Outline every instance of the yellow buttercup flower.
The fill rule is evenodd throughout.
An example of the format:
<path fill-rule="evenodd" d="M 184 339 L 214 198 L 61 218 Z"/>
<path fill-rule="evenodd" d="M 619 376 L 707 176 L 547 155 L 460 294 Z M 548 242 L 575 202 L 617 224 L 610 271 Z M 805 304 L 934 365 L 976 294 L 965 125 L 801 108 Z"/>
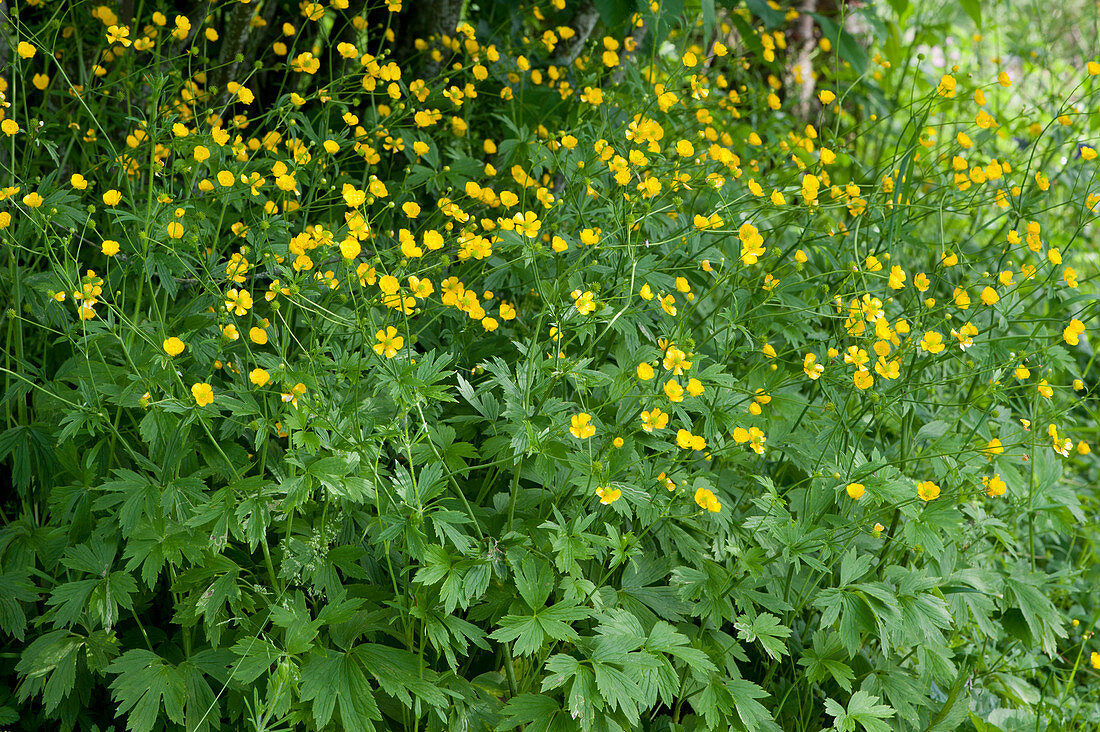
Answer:
<path fill-rule="evenodd" d="M 667 424 L 669 419 L 669 415 L 658 408 L 641 412 L 642 429 L 647 432 L 651 432 L 655 429 L 663 429 Z"/>
<path fill-rule="evenodd" d="M 946 98 L 952 98 L 955 96 L 957 85 L 956 79 L 951 74 L 944 74 L 941 78 L 939 83 L 936 88 L 936 92 L 937 94 Z"/>
<path fill-rule="evenodd" d="M 583 315 L 587 315 L 593 312 L 596 308 L 596 304 L 594 298 L 594 294 L 590 291 L 586 291 L 574 290 L 571 295 L 574 300 L 574 305 L 579 313 Z"/>
<path fill-rule="evenodd" d="M 570 431 L 575 438 L 584 439 L 594 436 L 596 430 L 594 425 L 591 423 L 591 415 L 582 412 L 571 417 L 571 422 Z"/>
<path fill-rule="evenodd" d="M 243 289 L 231 289 L 227 290 L 224 302 L 226 308 L 229 312 L 238 316 L 243 316 L 253 307 L 253 299 L 250 293 Z"/>
<path fill-rule="evenodd" d="M 111 25 L 108 29 L 106 34 L 106 38 L 109 45 L 118 44 L 128 48 L 131 44 L 129 37 L 130 29 L 126 26 Z"/>
<path fill-rule="evenodd" d="M 203 407 L 212 403 L 214 398 L 213 390 L 210 384 L 203 382 L 192 384 L 191 391 L 196 403 L 199 407 Z"/>
<path fill-rule="evenodd" d="M 939 497 L 940 493 L 940 487 L 932 481 L 924 481 L 919 483 L 918 484 L 917 489 L 918 497 L 922 500 L 926 502 L 933 500 Z"/>
<path fill-rule="evenodd" d="M 861 390 L 865 390 L 869 388 L 873 385 L 874 381 L 873 377 L 868 369 L 862 368 L 854 373 L 853 378 L 855 386 Z"/>
<path fill-rule="evenodd" d="M 377 331 L 376 336 L 378 341 L 373 347 L 374 351 L 379 355 L 389 358 L 393 358 L 399 350 L 403 349 L 404 341 L 402 336 L 398 335 L 397 328 L 390 326 L 385 329 Z"/>
<path fill-rule="evenodd" d="M 803 370 L 807 377 L 813 380 L 818 379 L 824 371 L 824 365 L 817 363 L 817 355 L 813 353 L 806 353 L 804 359 Z"/>
<path fill-rule="evenodd" d="M 922 338 L 920 342 L 920 349 L 932 354 L 937 354 L 943 351 L 945 347 L 943 341 L 943 335 L 934 331 L 927 331 Z"/>
<path fill-rule="evenodd" d="M 997 497 L 1003 495 L 1007 492 L 1007 485 L 1003 479 L 998 474 L 991 477 L 983 476 L 982 481 L 987 493 L 991 497 Z"/>
<path fill-rule="evenodd" d="M 185 343 L 180 338 L 173 336 L 164 340 L 163 344 L 163 348 L 168 355 L 172 357 L 177 356 L 185 350 Z"/>
<path fill-rule="evenodd" d="M 714 493 L 710 490 L 706 488 L 700 488 L 695 491 L 694 500 L 699 506 L 707 511 L 716 513 L 721 511 L 721 505 Z"/>
<path fill-rule="evenodd" d="M 670 402 L 677 403 L 683 401 L 684 388 L 675 379 L 671 379 L 665 383 L 663 389 Z"/>
<path fill-rule="evenodd" d="M 614 489 L 609 486 L 598 486 L 595 491 L 600 500 L 600 503 L 604 505 L 609 505 L 618 500 L 621 496 L 621 489 Z"/>
<path fill-rule="evenodd" d="M 678 348 L 674 346 L 667 349 L 662 364 L 665 369 L 671 371 L 674 375 L 678 376 L 682 375 L 684 371 L 690 370 L 692 363 L 683 352 Z"/>
<path fill-rule="evenodd" d="M 1080 320 L 1073 318 L 1063 331 L 1063 338 L 1066 343 L 1070 345 L 1078 345 L 1081 336 L 1085 331 L 1085 326 Z"/>

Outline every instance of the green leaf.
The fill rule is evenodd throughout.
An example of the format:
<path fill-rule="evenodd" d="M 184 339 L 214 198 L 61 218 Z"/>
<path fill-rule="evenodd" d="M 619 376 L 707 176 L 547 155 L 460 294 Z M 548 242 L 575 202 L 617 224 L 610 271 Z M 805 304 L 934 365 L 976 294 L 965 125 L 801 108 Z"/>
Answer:
<path fill-rule="evenodd" d="M 1030 630 L 1034 641 L 1039 643 L 1045 653 L 1050 654 L 1055 653 L 1056 645 L 1055 637 L 1064 638 L 1068 634 L 1062 623 L 1062 617 L 1046 594 L 1040 589 L 1041 575 L 1023 574 L 1006 576 L 1006 589 L 1010 597 L 1014 600 Z"/>
<path fill-rule="evenodd" d="M 594 5 L 599 14 L 601 21 L 611 29 L 619 29 L 624 25 L 629 15 L 635 8 L 635 3 L 631 0 L 594 0 Z"/>
<path fill-rule="evenodd" d="M 567 654 L 557 654 L 546 661 L 545 668 L 551 674 L 543 679 L 541 689 L 545 691 L 565 686 L 567 693 L 566 707 L 576 724 L 582 729 L 589 729 L 603 707 L 602 700 L 596 688 L 595 675 L 592 669 L 582 664 L 575 658 Z"/>
<path fill-rule="evenodd" d="M 107 671 L 118 675 L 110 685 L 119 713 L 127 714 L 127 729 L 133 732 L 149 732 L 157 723 L 162 707 L 169 720 L 181 725 L 185 722 L 184 709 L 187 694 L 185 678 L 176 668 L 154 653 L 143 649 L 134 649 L 123 654 L 108 667 Z"/>
<path fill-rule="evenodd" d="M 882 720 L 892 718 L 895 713 L 891 707 L 879 704 L 879 698 L 861 690 L 853 694 L 846 709 L 831 698 L 826 698 L 825 707 L 827 713 L 834 718 L 833 728 L 842 732 L 853 732 L 857 731 L 857 725 L 867 732 L 890 732 L 892 727 Z"/>
<path fill-rule="evenodd" d="M 738 637 L 747 642 L 759 641 L 768 655 L 776 660 L 788 652 L 782 640 L 790 636 L 791 630 L 782 624 L 778 617 L 765 612 L 751 619 L 744 615 L 733 625 L 738 631 Z"/>
<path fill-rule="evenodd" d="M 426 547 L 423 560 L 423 564 L 416 572 L 413 582 L 429 585 L 437 584 L 445 579 L 452 572 L 452 561 L 447 548 L 433 544 Z M 448 608 L 447 613 L 452 611 Z"/>
<path fill-rule="evenodd" d="M 291 654 L 303 653 L 309 650 L 321 626 L 321 621 L 312 618 L 306 605 L 305 597 L 301 592 L 297 592 L 291 601 L 282 606 L 273 606 L 271 612 L 271 621 L 274 625 L 285 629 L 285 638 L 284 642 L 286 651 Z"/>
<path fill-rule="evenodd" d="M 715 4 L 714 0 L 701 0 L 701 13 L 703 22 L 704 34 L 704 39 L 709 40 L 716 21 Z"/>
<path fill-rule="evenodd" d="M 746 0 L 746 4 L 753 15 L 761 20 L 768 29 L 775 28 L 783 22 L 784 14 L 779 10 L 774 9 L 766 0 Z"/>
<path fill-rule="evenodd" d="M 639 718 L 639 704 L 644 700 L 644 696 L 636 680 L 636 671 L 629 674 L 621 668 L 611 664 L 595 662 L 593 664 L 596 686 L 600 694 L 611 709 L 620 709 L 632 725 L 637 725 Z"/>
<path fill-rule="evenodd" d="M 831 41 L 840 59 L 850 64 L 855 72 L 861 75 L 866 72 L 869 60 L 867 52 L 859 41 L 852 34 L 845 30 L 833 20 L 820 14 L 810 13 L 820 27 L 823 36 Z"/>
<path fill-rule="evenodd" d="M 668 623 L 659 621 L 655 623 L 645 644 L 647 650 L 666 654 L 686 663 L 688 667 L 698 672 L 710 672 L 718 670 L 703 651 L 691 647 L 689 639 Z"/>
<path fill-rule="evenodd" d="M 933 444 L 941 437 L 951 429 L 951 425 L 942 420 L 935 420 L 922 425 L 916 434 L 915 439 L 919 440 L 923 439 L 927 439 Z"/>
<path fill-rule="evenodd" d="M 115 469 L 117 479 L 103 483 L 99 489 L 105 493 L 95 500 L 92 505 L 93 509 L 98 511 L 112 509 L 117 511 L 119 525 L 125 538 L 130 536 L 142 518 L 156 516 L 157 503 L 160 497 L 160 490 L 148 477 L 127 469 Z"/>
<path fill-rule="evenodd" d="M 81 609 L 78 605 L 85 604 L 90 618 L 97 620 L 107 629 L 112 628 L 118 618 L 119 609 L 130 609 L 132 605 L 131 597 L 137 590 L 136 580 L 126 571 L 110 571 L 114 561 L 115 547 L 113 543 L 103 542 L 93 542 L 71 547 L 64 553 L 63 564 L 73 570 L 85 572 L 103 579 L 82 581 L 57 587 L 49 602 L 60 606 L 58 612 L 59 622 L 70 626 L 79 616 Z"/>
<path fill-rule="evenodd" d="M 982 17 L 981 0 L 958 0 L 959 4 L 966 13 L 973 21 L 979 30 L 982 28 Z"/>
<path fill-rule="evenodd" d="M 80 620 L 92 592 L 99 583 L 96 579 L 91 579 L 65 583 L 55 587 L 47 601 L 47 605 L 55 608 L 54 622 L 56 626 L 72 626 Z"/>
<path fill-rule="evenodd" d="M 26 624 L 26 617 L 22 603 L 35 601 L 38 597 L 35 587 L 30 581 L 26 572 L 11 571 L 0 574 L 0 631 L 10 634 L 18 640 L 23 641 Z"/>
<path fill-rule="evenodd" d="M 567 600 L 547 608 L 539 613 L 538 617 L 543 624 L 544 630 L 556 640 L 565 640 L 575 637 L 575 632 L 566 624 L 589 617 L 591 613 L 589 609 L 572 603 Z"/>
<path fill-rule="evenodd" d="M 620 599 L 627 608 L 640 617 L 644 615 L 643 608 L 663 620 L 673 622 L 682 622 L 686 606 L 678 597 L 676 589 L 667 583 L 669 562 L 643 558 L 625 567 L 621 582 L 621 590 Z"/>
<path fill-rule="evenodd" d="M 553 586 L 554 577 L 551 569 L 548 564 L 529 555 L 523 559 L 520 567 L 516 569 L 515 580 L 517 588 L 521 596 L 530 608 L 536 611 L 544 606 Z"/>
<path fill-rule="evenodd" d="M 500 619 L 498 628 L 489 637 L 502 642 L 515 641 L 514 651 L 521 656 L 533 653 L 543 646 L 544 640 L 568 640 L 574 643 L 579 637 L 569 623 L 590 616 L 589 609 L 568 602 L 561 602 L 550 607 L 535 611 L 533 615 L 528 616 L 508 615 Z M 542 593 L 541 591 L 529 586 L 528 592 Z"/>
<path fill-rule="evenodd" d="M 1031 706 L 1038 704 L 1041 698 L 1041 692 L 1025 679 L 1009 673 L 992 673 L 987 682 L 987 686 L 992 692 L 1016 705 Z"/>
<path fill-rule="evenodd" d="M 376 729 L 373 723 L 382 719 L 363 666 L 356 656 L 326 649 L 323 653 L 311 655 L 302 670 L 301 701 L 313 702 L 312 709 L 314 720 L 322 727 L 328 724 L 338 706 L 340 717 L 340 728 L 354 732 L 372 732 Z"/>
<path fill-rule="evenodd" d="M 56 463 L 53 446 L 63 440 L 60 436 L 55 439 L 53 435 L 37 425 L 16 425 L 0 433 L 0 462 L 10 457 L 11 480 L 21 497 L 26 497 L 34 479 L 46 480 L 53 474 Z M 92 417 L 88 412 L 72 413 L 75 420 L 92 422 Z"/>
<path fill-rule="evenodd" d="M 646 634 L 640 623 L 632 614 L 625 612 L 618 612 L 600 616 L 600 625 L 597 631 L 595 647 L 591 657 L 594 661 L 622 663 L 646 641 Z"/>
<path fill-rule="evenodd" d="M 831 677 L 840 687 L 849 693 L 855 676 L 853 671 L 847 664 L 837 658 L 843 650 L 840 640 L 836 635 L 820 630 L 813 633 L 813 647 L 804 649 L 802 656 L 799 660 L 799 665 L 806 667 L 806 677 L 812 683 L 816 683 Z"/>
<path fill-rule="evenodd" d="M 767 696 L 766 692 L 757 685 L 746 680 L 723 678 L 718 674 L 713 674 L 705 687 L 691 698 L 691 705 L 701 713 L 710 728 L 716 728 L 725 720 L 731 720 L 733 714 L 748 731 L 780 732 L 780 728 L 775 722 L 771 714 L 758 700 Z"/>
<path fill-rule="evenodd" d="M 510 699 L 501 711 L 504 717 L 496 728 L 502 732 L 524 725 L 528 725 L 527 729 L 546 729 L 551 722 L 561 711 L 560 704 L 550 696 L 535 694 L 521 694 Z"/>
<path fill-rule="evenodd" d="M 963 686 L 971 678 L 971 669 L 964 665 L 960 670 L 952 686 L 947 693 L 947 698 L 939 710 L 930 719 L 927 732 L 949 732 L 958 728 L 966 718 L 970 705 L 966 694 L 963 690 Z"/>
<path fill-rule="evenodd" d="M 95 614 L 104 628 L 110 630 L 115 624 L 118 619 L 120 609 L 132 609 L 132 596 L 137 590 L 137 581 L 126 571 L 117 571 L 109 574 L 101 581 L 96 584 L 88 600 L 90 611 Z"/>
<path fill-rule="evenodd" d="M 410 693 L 423 702 L 435 707 L 441 707 L 447 704 L 448 697 L 439 686 L 437 674 L 425 668 L 421 658 L 405 650 L 378 644 L 363 644 L 358 646 L 351 652 L 362 664 L 363 668 L 375 678 L 383 692 L 395 697 L 407 707 L 412 708 L 413 704 Z"/>
<path fill-rule="evenodd" d="M 511 615 L 501 618 L 498 629 L 490 634 L 490 638 L 503 642 L 514 642 L 513 651 L 518 655 L 527 655 L 532 654 L 542 647 L 544 636 L 544 630 L 537 617 L 531 616 L 518 616 Z"/>
<path fill-rule="evenodd" d="M 230 650 L 238 658 L 232 665 L 232 678 L 247 684 L 251 684 L 284 656 L 283 652 L 271 643 L 263 639 L 252 637 L 240 639 Z"/>
<path fill-rule="evenodd" d="M 105 576 L 110 570 L 114 560 L 115 544 L 106 542 L 90 542 L 68 548 L 65 552 L 62 563 L 70 569 L 87 573 L 99 577 Z"/>
<path fill-rule="evenodd" d="M 38 637 L 25 648 L 15 669 L 24 678 L 18 692 L 18 698 L 22 703 L 36 693 L 42 693 L 46 712 L 51 713 L 73 690 L 77 652 L 83 644 L 81 638 L 64 630 L 55 630 Z"/>
<path fill-rule="evenodd" d="M 910 0 L 888 0 L 891 7 L 892 7 L 899 19 L 903 17 L 908 10 L 910 5 Z"/>
<path fill-rule="evenodd" d="M 185 729 L 197 732 L 204 732 L 216 727 L 220 728 L 221 714 L 218 701 L 218 696 L 214 691 L 206 674 L 200 666 L 213 667 L 220 672 L 223 652 L 207 650 L 194 655 L 192 659 L 182 662 L 177 669 L 184 679 L 186 691 L 185 714 Z M 202 658 L 205 653 L 207 659 Z M 210 657 L 216 656 L 217 660 Z"/>

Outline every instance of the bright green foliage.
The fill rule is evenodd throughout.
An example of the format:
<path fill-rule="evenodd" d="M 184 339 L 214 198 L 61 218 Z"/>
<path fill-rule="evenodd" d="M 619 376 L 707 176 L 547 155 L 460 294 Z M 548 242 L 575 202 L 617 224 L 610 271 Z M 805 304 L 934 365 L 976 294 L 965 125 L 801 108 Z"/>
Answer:
<path fill-rule="evenodd" d="M 3 3 L 0 142 L 0 349 L 0 662 L 0 726 L 16 729 L 676 732 L 1080 730 L 1100 727 L 1096 525 L 1095 278 L 1100 62 L 1069 46 L 1046 5 L 980 3 L 624 2 L 460 3 L 238 2 L 85 4 Z"/>

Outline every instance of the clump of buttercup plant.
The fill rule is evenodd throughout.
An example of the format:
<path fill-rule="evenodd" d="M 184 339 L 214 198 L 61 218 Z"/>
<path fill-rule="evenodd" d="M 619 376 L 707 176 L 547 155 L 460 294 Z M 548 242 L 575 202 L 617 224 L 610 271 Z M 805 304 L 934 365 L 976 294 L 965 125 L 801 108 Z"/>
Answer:
<path fill-rule="evenodd" d="M 1100 723 L 1096 518 L 1094 318 L 1100 58 L 1053 46 L 1037 52 L 1046 12 L 1023 3 L 1035 26 L 991 2 L 804 5 L 784 2 L 510 3 L 315 2 L 77 3 L 8 0 L 0 29 L 0 290 L 3 294 L 0 511 L 0 723 L 17 729 L 697 731 L 1090 729 Z"/>

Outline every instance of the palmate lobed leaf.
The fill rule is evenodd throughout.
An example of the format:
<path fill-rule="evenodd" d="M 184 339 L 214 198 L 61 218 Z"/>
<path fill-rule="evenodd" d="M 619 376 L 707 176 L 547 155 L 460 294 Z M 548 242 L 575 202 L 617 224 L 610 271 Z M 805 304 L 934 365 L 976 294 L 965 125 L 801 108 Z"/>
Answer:
<path fill-rule="evenodd" d="M 0 574 L 0 632 L 7 633 L 19 640 L 24 638 L 26 626 L 26 614 L 22 603 L 29 603 L 38 599 L 38 593 L 25 572 L 5 572 Z"/>
<path fill-rule="evenodd" d="M 107 670 L 117 676 L 111 683 L 112 695 L 118 705 L 118 711 L 127 715 L 127 729 L 133 732 L 148 732 L 154 728 L 162 708 L 169 720 L 181 725 L 185 720 L 184 707 L 187 697 L 187 680 L 179 670 L 151 651 L 135 649 L 126 652 L 112 663 Z"/>
<path fill-rule="evenodd" d="M 833 728 L 844 732 L 855 732 L 860 729 L 870 732 L 889 732 L 891 726 L 884 721 L 894 716 L 895 712 L 891 707 L 877 703 L 880 699 L 863 691 L 856 691 L 850 698 L 846 709 L 838 703 L 831 699 L 825 700 L 825 707 L 828 714 L 834 717 Z"/>
<path fill-rule="evenodd" d="M 333 717 L 334 711 L 339 709 L 341 728 L 357 732 L 373 732 L 376 728 L 373 723 L 382 719 L 361 660 L 353 655 L 329 651 L 311 654 L 303 669 L 303 681 L 300 694 L 304 702 L 312 702 L 313 718 L 319 726 L 325 727 Z"/>

